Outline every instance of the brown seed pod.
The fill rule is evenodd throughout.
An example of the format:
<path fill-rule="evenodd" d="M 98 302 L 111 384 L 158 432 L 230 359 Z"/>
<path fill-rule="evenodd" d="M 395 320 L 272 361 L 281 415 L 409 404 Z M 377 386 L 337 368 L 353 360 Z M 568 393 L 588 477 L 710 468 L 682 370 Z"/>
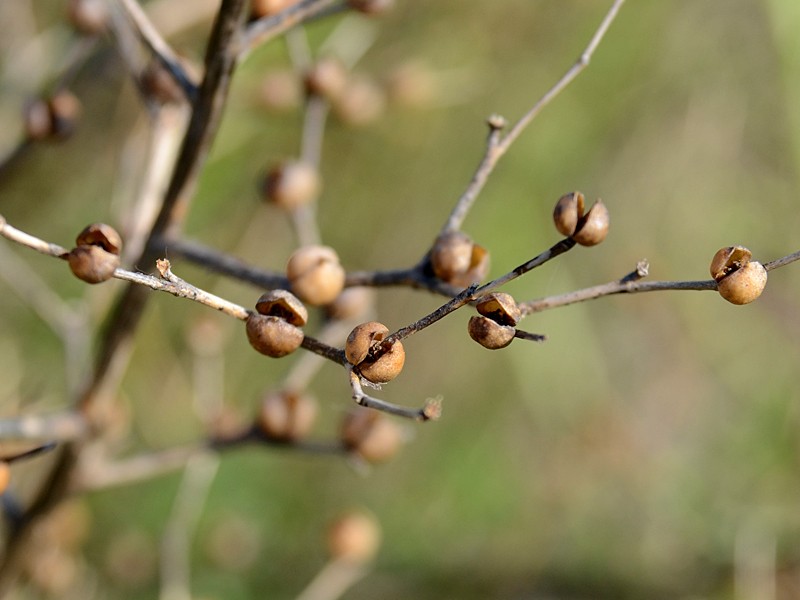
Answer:
<path fill-rule="evenodd" d="M 485 316 L 502 325 L 515 326 L 519 321 L 521 317 L 520 309 L 512 296 L 506 293 L 499 292 L 495 292 L 480 298 L 476 305 L 476 309 L 481 315 Z"/>
<path fill-rule="evenodd" d="M 345 355 L 348 361 L 357 368 L 357 372 L 363 377 L 373 383 L 386 383 L 396 377 L 402 370 L 405 359 L 405 352 L 401 342 L 396 342 L 387 348 L 382 348 L 381 343 L 390 332 L 386 326 L 377 322 L 368 322 L 355 327 L 348 336 L 345 346 Z"/>
<path fill-rule="evenodd" d="M 713 257 L 710 267 L 710 272 L 717 283 L 720 295 L 726 300 L 737 305 L 747 304 L 758 298 L 766 286 L 768 274 L 763 265 L 756 261 L 751 260 L 752 254 L 749 249 L 739 246 L 721 248 Z"/>
<path fill-rule="evenodd" d="M 607 236 L 609 228 L 609 213 L 607 208 L 601 200 L 597 200 L 586 215 L 579 222 L 577 232 L 571 237 L 579 244 L 586 246 L 592 246 L 601 243 Z"/>
<path fill-rule="evenodd" d="M 502 325 L 487 317 L 476 315 L 471 317 L 468 323 L 468 332 L 471 338 L 477 342 L 485 348 L 494 350 L 503 348 L 509 345 L 513 340 L 515 336 L 515 331 L 514 327 L 506 325 Z"/>
<path fill-rule="evenodd" d="M 283 209 L 289 211 L 295 210 L 312 202 L 319 194 L 321 187 L 321 182 L 316 168 L 311 164 L 300 161 L 286 161 L 270 169 L 264 180 L 263 193 L 266 200 L 273 203 Z"/>
<path fill-rule="evenodd" d="M 384 90 L 375 82 L 364 77 L 352 77 L 347 83 L 333 102 L 333 109 L 335 114 L 342 122 L 352 126 L 365 126 L 375 121 L 384 114 L 387 102 Z"/>
<path fill-rule="evenodd" d="M 319 96 L 326 99 L 331 102 L 336 100 L 341 94 L 348 82 L 348 74 L 346 69 L 342 62 L 334 57 L 329 56 L 320 58 L 309 68 L 304 77 L 304 85 L 307 94 Z"/>
<path fill-rule="evenodd" d="M 142 70 L 139 77 L 141 88 L 146 96 L 160 104 L 177 104 L 183 102 L 186 98 L 183 90 L 164 66 L 154 59 L 150 61 L 146 67 Z"/>
<path fill-rule="evenodd" d="M 341 425 L 340 438 L 347 449 L 355 453 L 368 462 L 373 464 L 385 462 L 393 458 L 402 445 L 403 439 L 402 431 L 398 425 L 381 414 L 373 410 L 363 408 L 359 408 L 346 414 Z"/>
<path fill-rule="evenodd" d="M 74 275 L 87 283 L 96 284 L 110 279 L 120 264 L 119 254 L 122 246 L 121 238 L 115 230 L 106 224 L 96 223 L 86 227 L 76 238 L 76 247 L 69 252 L 67 260 Z"/>
<path fill-rule="evenodd" d="M 262 401 L 257 419 L 257 423 L 261 431 L 269 438 L 285 441 L 293 441 L 307 437 L 313 427 L 318 410 L 317 400 L 306 394 L 302 394 L 286 391 L 268 393 Z"/>
<path fill-rule="evenodd" d="M 330 524 L 327 534 L 327 544 L 329 553 L 332 559 L 344 561 L 356 565 L 360 565 L 370 562 L 376 555 L 380 545 L 381 533 L 378 523 L 374 516 L 360 510 L 349 512 L 339 517 Z"/>
<path fill-rule="evenodd" d="M 252 0 L 250 11 L 251 19 L 256 19 L 269 16 L 272 16 L 297 3 L 298 0 Z"/>
<path fill-rule="evenodd" d="M 279 358 L 294 352 L 301 344 L 304 338 L 304 334 L 300 328 L 278 317 L 255 314 L 250 314 L 246 322 L 246 333 L 251 346 L 261 353 L 274 358 Z"/>
<path fill-rule="evenodd" d="M 436 276 L 443 281 L 462 287 L 467 287 L 482 280 L 488 272 L 489 264 L 489 252 L 484 248 L 474 243 L 470 237 L 461 231 L 452 231 L 439 236 L 432 247 L 430 259 L 433 270 Z"/>
<path fill-rule="evenodd" d="M 305 302 L 314 306 L 322 306 L 334 301 L 344 288 L 345 271 L 339 262 L 337 253 L 329 246 L 310 245 L 299 248 L 291 255 L 287 263 L 287 276 L 290 282 L 292 292 Z"/>
<path fill-rule="evenodd" d="M 307 322 L 308 316 L 307 310 L 300 300 L 288 291 L 279 289 L 269 291 L 263 294 L 258 300 L 255 307 L 259 314 L 278 317 L 293 325 L 300 327 L 304 326 Z"/>
<path fill-rule="evenodd" d="M 285 70 L 273 71 L 265 75 L 260 88 L 260 99 L 264 107 L 271 111 L 280 112 L 288 111 L 296 108 L 300 105 L 302 97 L 301 85 L 297 75 L 292 71 L 287 69 Z"/>
<path fill-rule="evenodd" d="M 554 223 L 558 231 L 563 235 L 569 237 L 575 233 L 578 226 L 579 220 L 583 217 L 584 211 L 584 195 L 578 191 L 565 194 L 556 203 L 553 214 Z"/>
<path fill-rule="evenodd" d="M 61 140 L 65 139 L 74 134 L 81 111 L 81 103 L 72 93 L 66 90 L 57 91 L 48 101 L 51 121 L 51 137 Z"/>

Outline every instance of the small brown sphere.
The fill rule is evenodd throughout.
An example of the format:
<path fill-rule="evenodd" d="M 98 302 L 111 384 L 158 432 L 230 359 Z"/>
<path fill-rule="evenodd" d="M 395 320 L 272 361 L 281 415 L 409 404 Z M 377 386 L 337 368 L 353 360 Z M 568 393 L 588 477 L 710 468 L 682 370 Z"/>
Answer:
<path fill-rule="evenodd" d="M 383 340 L 389 333 L 389 329 L 382 323 L 371 321 L 356 326 L 349 334 L 345 344 L 345 355 L 349 363 L 355 366 L 360 364 L 367 356 L 369 352 L 375 344 Z"/>
<path fill-rule="evenodd" d="M 122 247 L 122 241 L 120 235 L 115 229 L 108 225 L 103 223 L 95 223 L 89 225 L 82 230 L 76 238 L 76 245 L 95 245 L 100 247 L 110 253 L 119 255 Z"/>
<path fill-rule="evenodd" d="M 257 421 L 260 430 L 269 438 L 284 441 L 293 441 L 307 437 L 311 431 L 315 422 L 318 409 L 316 400 L 307 394 L 300 394 L 287 391 L 268 393 L 262 401 Z"/>
<path fill-rule="evenodd" d="M 430 261 L 435 275 L 443 281 L 458 286 L 465 287 L 481 281 L 488 274 L 489 262 L 489 253 L 481 246 L 475 244 L 469 236 L 459 231 L 452 231 L 440 235 L 435 242 L 431 250 Z"/>
<path fill-rule="evenodd" d="M 374 464 L 386 462 L 395 456 L 402 445 L 403 439 L 402 431 L 397 424 L 378 412 L 364 408 L 358 408 L 345 416 L 342 422 L 340 433 L 341 439 L 346 448 L 355 453 L 368 462 Z"/>
<path fill-rule="evenodd" d="M 112 278 L 115 271 L 120 265 L 120 256 L 105 251 L 102 247 L 93 245 L 84 245 L 74 248 L 67 256 L 68 264 L 73 274 L 86 283 L 95 284 L 106 281 Z"/>
<path fill-rule="evenodd" d="M 348 82 L 348 74 L 346 69 L 342 62 L 337 58 L 329 56 L 320 58 L 309 68 L 304 77 L 304 83 L 307 94 L 319 96 L 332 102 L 338 99 Z"/>
<path fill-rule="evenodd" d="M 506 325 L 502 325 L 487 317 L 476 315 L 471 317 L 468 323 L 468 332 L 471 338 L 487 349 L 497 350 L 507 347 L 514 339 L 515 335 L 515 331 L 514 327 Z"/>
<path fill-rule="evenodd" d="M 476 309 L 481 315 L 485 316 L 502 325 L 506 325 L 515 326 L 519 321 L 521 317 L 521 312 L 516 302 L 512 296 L 506 293 L 500 292 L 494 292 L 480 298 L 476 305 Z"/>
<path fill-rule="evenodd" d="M 294 352 L 302 343 L 304 335 L 301 329 L 278 317 L 255 314 L 251 314 L 246 321 L 246 333 L 251 346 L 261 353 L 274 358 L 279 358 Z"/>
<path fill-rule="evenodd" d="M 355 327 L 348 336 L 345 346 L 345 355 L 349 363 L 355 366 L 358 373 L 370 382 L 378 384 L 389 382 L 399 375 L 404 365 L 405 353 L 402 343 L 398 341 L 387 348 L 381 347 L 381 343 L 389 334 L 388 328 L 383 324 L 376 322 L 366 322 Z"/>
<path fill-rule="evenodd" d="M 307 205 L 316 199 L 321 189 L 321 182 L 317 169 L 311 164 L 300 161 L 286 161 L 270 169 L 264 180 L 263 191 L 265 199 L 285 210 L 291 211 Z"/>
<path fill-rule="evenodd" d="M 580 192 L 570 192 L 560 197 L 555 206 L 553 214 L 553 219 L 557 230 L 564 236 L 571 237 L 576 231 L 579 221 L 583 217 L 584 211 L 584 195 Z"/>
<path fill-rule="evenodd" d="M 763 265 L 755 260 L 747 263 L 740 268 L 723 277 L 718 283 L 719 294 L 727 301 L 737 305 L 743 305 L 752 302 L 758 298 L 765 288 L 768 277 L 767 271 Z"/>
<path fill-rule="evenodd" d="M 327 544 L 329 553 L 332 559 L 339 560 L 358 565 L 370 562 L 376 555 L 380 545 L 381 533 L 377 520 L 373 516 L 361 511 L 351 511 L 341 516 L 331 523 L 327 533 Z"/>
<path fill-rule="evenodd" d="M 67 7 L 67 18 L 75 30 L 85 35 L 96 35 L 102 33 L 106 28 L 109 19 L 108 6 L 104 0 L 69 0 Z"/>
<path fill-rule="evenodd" d="M 278 317 L 283 319 L 293 325 L 300 327 L 304 326 L 307 322 L 308 318 L 308 314 L 307 310 L 300 300 L 288 291 L 279 289 L 269 291 L 263 294 L 256 303 L 256 310 L 259 314 Z"/>
<path fill-rule="evenodd" d="M 339 262 L 338 254 L 329 246 L 310 245 L 299 248 L 291 255 L 288 261 L 286 270 L 292 292 L 305 302 L 314 306 L 322 306 L 333 302 L 344 288 L 345 276 L 345 271 Z"/>
<path fill-rule="evenodd" d="M 3 494 L 7 489 L 10 482 L 11 473 L 9 464 L 5 461 L 0 461 L 0 494 Z"/>
<path fill-rule="evenodd" d="M 333 102 L 333 109 L 336 116 L 345 124 L 357 127 L 365 126 L 374 122 L 384 114 L 387 102 L 384 90 L 372 80 L 362 77 L 355 77 L 350 79 Z"/>

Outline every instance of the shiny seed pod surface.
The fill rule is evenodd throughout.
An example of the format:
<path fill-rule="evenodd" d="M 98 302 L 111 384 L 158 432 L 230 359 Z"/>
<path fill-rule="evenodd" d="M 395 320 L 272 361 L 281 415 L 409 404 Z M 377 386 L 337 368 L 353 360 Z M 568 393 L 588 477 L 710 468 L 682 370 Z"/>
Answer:
<path fill-rule="evenodd" d="M 513 340 L 515 336 L 515 330 L 512 326 L 502 325 L 487 317 L 480 315 L 476 315 L 471 317 L 468 323 L 468 332 L 471 338 L 485 348 L 495 350 L 507 347 Z"/>
<path fill-rule="evenodd" d="M 750 261 L 738 269 L 722 277 L 718 282 L 718 292 L 727 301 L 737 305 L 744 305 L 752 302 L 760 296 L 765 288 L 768 277 L 767 271 L 763 265 L 756 261 Z"/>
<path fill-rule="evenodd" d="M 305 302 L 314 306 L 322 306 L 334 301 L 344 288 L 345 272 L 339 261 L 338 256 L 332 248 L 326 246 L 311 245 L 300 248 L 293 253 L 287 262 L 287 276 L 290 282 L 291 291 Z"/>
<path fill-rule="evenodd" d="M 116 230 L 110 226 L 102 223 L 95 223 L 87 226 L 77 235 L 76 242 L 76 246 L 89 245 L 99 246 L 109 253 L 119 255 L 122 247 L 122 241 L 120 236 Z"/>
<path fill-rule="evenodd" d="M 438 237 L 431 250 L 431 265 L 436 276 L 442 280 L 448 282 L 452 281 L 455 277 L 468 271 L 473 259 L 473 241 L 469 236 L 459 231 L 445 233 Z"/>
<path fill-rule="evenodd" d="M 118 255 L 108 252 L 98 245 L 79 245 L 68 253 L 67 260 L 70 268 L 75 276 L 87 283 L 94 284 L 100 283 L 111 279 L 115 271 L 120 266 L 120 259 Z"/>
<path fill-rule="evenodd" d="M 719 281 L 728 274 L 738 269 L 749 262 L 752 258 L 752 254 L 750 250 L 742 246 L 730 246 L 719 249 L 712 259 L 709 270 L 712 277 L 715 281 Z"/>
<path fill-rule="evenodd" d="M 304 326 L 307 322 L 308 318 L 308 314 L 307 310 L 301 301 L 289 291 L 280 289 L 269 291 L 263 294 L 256 303 L 256 309 L 259 314 L 278 317 L 283 319 L 293 325 L 300 327 Z"/>
<path fill-rule="evenodd" d="M 321 181 L 316 168 L 311 164 L 300 161 L 287 161 L 272 168 L 267 174 L 264 184 L 264 193 L 267 200 L 287 211 L 291 211 L 310 204 L 318 195 L 321 188 Z"/>
<path fill-rule="evenodd" d="M 389 382 L 398 376 L 403 368 L 405 360 L 405 352 L 402 343 L 398 341 L 393 344 L 389 349 L 382 352 L 375 359 L 369 356 L 358 365 L 357 370 L 360 375 L 372 383 L 380 384 Z"/>
<path fill-rule="evenodd" d="M 262 354 L 275 358 L 279 358 L 294 352 L 302 343 L 304 335 L 301 329 L 278 317 L 255 314 L 251 314 L 246 321 L 246 331 L 248 339 L 252 347 Z"/>
<path fill-rule="evenodd" d="M 578 224 L 578 229 L 572 237 L 577 243 L 586 246 L 593 246 L 602 242 L 607 236 L 609 229 L 610 216 L 607 208 L 603 202 L 598 200 Z"/>

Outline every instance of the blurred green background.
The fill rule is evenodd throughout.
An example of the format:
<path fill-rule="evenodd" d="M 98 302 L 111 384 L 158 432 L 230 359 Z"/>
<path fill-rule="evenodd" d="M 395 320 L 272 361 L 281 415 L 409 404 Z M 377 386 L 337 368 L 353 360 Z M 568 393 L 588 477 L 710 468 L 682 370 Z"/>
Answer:
<path fill-rule="evenodd" d="M 192 544 L 192 593 L 198 598 L 292 598 L 325 563 L 325 523 L 351 505 L 369 508 L 383 525 L 383 545 L 372 571 L 345 598 L 800 598 L 800 320 L 797 316 L 800 268 L 792 266 L 772 272 L 767 290 L 753 306 L 732 307 L 710 291 L 612 297 L 533 316 L 523 327 L 550 336 L 542 346 L 518 341 L 502 352 L 485 351 L 466 336 L 467 311 L 459 312 L 408 340 L 406 370 L 380 397 L 412 405 L 441 394 L 445 411 L 441 422 L 411 427 L 413 439 L 395 460 L 363 474 L 339 459 L 252 447 L 225 453 Z M 576 189 L 605 201 L 612 215 L 612 233 L 600 247 L 577 249 L 507 287 L 521 301 L 618 279 L 647 257 L 653 279 L 706 279 L 709 260 L 721 246 L 744 244 L 763 262 L 798 250 L 800 147 L 800 5 L 794 0 L 629 0 L 586 71 L 534 122 L 499 165 L 465 224 L 465 230 L 492 252 L 492 277 L 506 272 L 558 240 L 549 215 L 560 194 Z M 374 28 L 375 41 L 353 70 L 382 82 L 405 63 L 421 64 L 435 75 L 432 101 L 414 107 L 391 102 L 381 120 L 357 129 L 332 118 L 324 140 L 322 170 L 325 186 L 319 210 L 322 235 L 351 270 L 405 267 L 416 262 L 432 240 L 483 155 L 486 116 L 496 111 L 513 121 L 550 87 L 580 54 L 610 4 L 595 0 L 399 1 L 391 15 L 357 25 Z M 88 221 L 115 221 L 140 161 L 130 135 L 143 135 L 143 110 L 112 50 L 99 48 L 72 86 L 85 105 L 81 128 L 69 142 L 30 149 L 0 180 L 0 210 L 10 224 L 65 246 Z M 290 66 L 281 41 L 255 52 L 240 69 L 221 130 L 187 223 L 187 235 L 270 269 L 282 269 L 294 245 L 283 214 L 259 201 L 256 182 L 265 165 L 299 151 L 300 112 L 267 112 L 258 98 L 264 75 Z M 224 399 L 233 410 L 250 415 L 264 390 L 275 387 L 296 357 L 269 362 L 250 350 L 238 324 L 188 302 L 162 295 L 152 298 L 119 399 L 132 413 L 130 452 L 185 444 L 202 434 L 192 407 L 194 361 L 186 333 L 208 319 L 220 328 L 224 346 Z M 96 597 L 153 598 L 159 589 L 152 563 L 181 478 L 175 475 L 90 495 L 81 573 Z M 8 416 L 66 406 L 63 347 L 5 280 L 0 285 L 0 400 Z M 5 4 L 0 28 L 47 41 L 31 65 L 60 61 L 75 38 L 62 20 L 61 2 Z M 42 82 L 20 67 L 23 46 L 2 35 L 1 143 L 5 152 L 17 142 L 20 106 Z M 121 282 L 86 290 L 56 261 L 10 248 L 70 302 L 84 297 L 97 325 Z M 316 437 L 331 437 L 351 402 L 344 373 L 328 364 L 311 386 L 322 406 Z M 382 289 L 378 296 L 378 318 L 394 329 L 439 306 L 441 298 L 405 289 Z M 249 307 L 260 292 L 174 260 L 178 275 Z M 206 24 L 172 40 L 180 51 L 201 58 Z M 340 15 L 308 27 L 310 45 L 317 48 L 344 20 Z M 219 530 L 234 521 L 251 535 L 219 543 Z M 36 466 L 19 466 L 21 495 L 36 485 Z M 117 565 L 139 557 L 143 576 L 126 578 Z M 250 559 L 229 564 L 224 558 L 250 547 Z M 19 597 L 39 597 L 29 585 Z"/>

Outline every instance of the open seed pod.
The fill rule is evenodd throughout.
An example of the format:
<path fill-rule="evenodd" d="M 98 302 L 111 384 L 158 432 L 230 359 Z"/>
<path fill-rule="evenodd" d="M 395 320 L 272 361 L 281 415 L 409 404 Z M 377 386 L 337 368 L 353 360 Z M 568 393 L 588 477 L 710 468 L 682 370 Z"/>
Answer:
<path fill-rule="evenodd" d="M 713 258 L 710 265 L 710 273 L 717 283 L 719 294 L 726 300 L 737 305 L 747 304 L 758 298 L 766 286 L 768 275 L 764 266 L 757 261 L 751 261 L 752 255 L 750 250 L 741 246 L 733 246 L 720 249 Z"/>
<path fill-rule="evenodd" d="M 256 309 L 259 314 L 278 317 L 295 326 L 302 327 L 307 323 L 308 317 L 307 309 L 297 297 L 285 290 L 278 289 L 269 291 L 263 294 L 256 303 Z"/>

